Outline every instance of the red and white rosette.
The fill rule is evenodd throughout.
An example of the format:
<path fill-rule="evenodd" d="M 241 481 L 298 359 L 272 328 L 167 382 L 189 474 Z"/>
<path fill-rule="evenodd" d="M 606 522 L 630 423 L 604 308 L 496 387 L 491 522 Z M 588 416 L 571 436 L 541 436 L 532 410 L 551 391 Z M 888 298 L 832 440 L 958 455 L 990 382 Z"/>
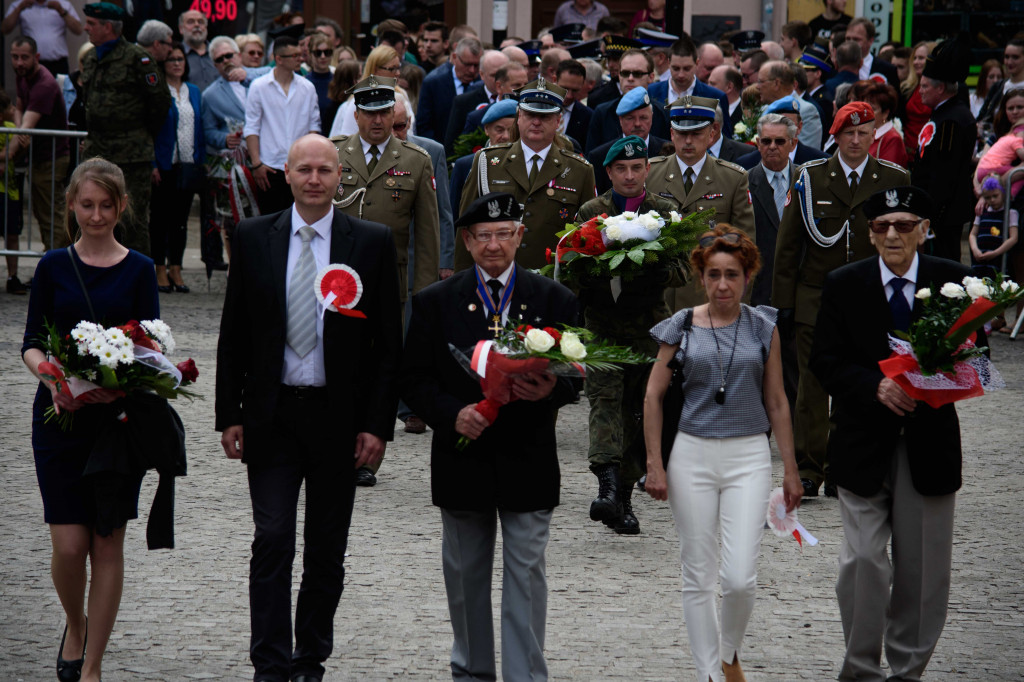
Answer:
<path fill-rule="evenodd" d="M 346 316 L 365 319 L 365 313 L 354 309 L 363 294 L 363 284 L 357 272 L 348 265 L 340 264 L 330 264 L 320 271 L 317 276 L 314 284 L 316 296 L 321 305 L 321 310 L 329 310 Z"/>
<path fill-rule="evenodd" d="M 797 507 L 787 513 L 783 489 L 780 487 L 775 489 L 770 493 L 766 518 L 768 524 L 773 533 L 780 537 L 793 536 L 801 546 L 805 540 L 809 546 L 818 545 L 818 540 L 806 530 L 798 520 Z"/>

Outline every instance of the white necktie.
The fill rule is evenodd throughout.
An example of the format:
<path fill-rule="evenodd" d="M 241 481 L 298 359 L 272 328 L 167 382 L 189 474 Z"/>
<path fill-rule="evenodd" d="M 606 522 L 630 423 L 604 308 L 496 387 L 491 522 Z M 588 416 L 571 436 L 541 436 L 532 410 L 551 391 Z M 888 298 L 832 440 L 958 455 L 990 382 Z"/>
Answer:
<path fill-rule="evenodd" d="M 314 291 L 315 265 L 311 244 L 315 231 L 312 227 L 304 226 L 298 231 L 302 241 L 302 249 L 293 270 L 289 285 L 286 341 L 300 358 L 304 357 L 316 346 L 316 300 Z"/>

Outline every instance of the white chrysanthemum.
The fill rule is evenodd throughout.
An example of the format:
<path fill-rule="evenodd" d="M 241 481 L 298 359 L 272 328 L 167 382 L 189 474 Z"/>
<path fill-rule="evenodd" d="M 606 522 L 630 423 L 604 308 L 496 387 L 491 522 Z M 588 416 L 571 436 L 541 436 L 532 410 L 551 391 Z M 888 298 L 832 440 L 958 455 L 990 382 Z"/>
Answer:
<path fill-rule="evenodd" d="M 97 354 L 100 365 L 111 368 L 115 368 L 119 362 L 120 351 L 111 345 L 105 344 Z"/>
<path fill-rule="evenodd" d="M 682 216 L 675 211 L 670 211 L 669 215 L 671 223 L 677 223 L 682 221 Z"/>
<path fill-rule="evenodd" d="M 1017 293 L 1021 287 L 1017 283 L 1012 280 L 1003 280 L 1000 286 L 1001 290 L 1013 294 Z"/>
<path fill-rule="evenodd" d="M 118 360 L 121 364 L 128 365 L 132 364 L 135 359 L 133 348 L 133 346 L 129 347 L 123 347 L 118 350 Z"/>
<path fill-rule="evenodd" d="M 965 298 L 967 294 L 963 287 L 957 284 L 951 282 L 947 282 L 941 287 L 940 292 L 941 295 L 948 298 L 955 299 Z"/>
<path fill-rule="evenodd" d="M 161 320 L 152 320 L 142 321 L 141 325 L 147 332 L 151 336 L 156 340 L 165 354 L 173 353 L 175 347 L 175 343 L 169 326 Z"/>
<path fill-rule="evenodd" d="M 88 343 L 77 343 L 76 345 L 77 351 L 79 356 L 87 356 L 90 354 L 89 347 Z"/>
<path fill-rule="evenodd" d="M 95 381 L 97 377 L 97 373 L 93 370 L 83 370 L 82 375 L 83 378 L 88 381 Z"/>
<path fill-rule="evenodd" d="M 117 347 L 120 347 L 128 343 L 128 339 L 125 335 L 122 330 L 115 327 L 105 330 L 104 336 L 105 336 L 107 342 Z"/>
<path fill-rule="evenodd" d="M 968 276 L 963 279 L 963 286 L 969 296 L 974 300 L 992 295 L 992 291 L 988 284 L 982 279 Z"/>
<path fill-rule="evenodd" d="M 103 338 L 98 337 L 91 340 L 88 345 L 89 354 L 98 358 L 107 345 Z"/>
<path fill-rule="evenodd" d="M 554 346 L 555 342 L 554 338 L 547 332 L 541 329 L 534 328 L 527 332 L 525 339 L 525 347 L 532 352 L 547 352 Z"/>
<path fill-rule="evenodd" d="M 564 332 L 560 342 L 560 347 L 563 354 L 570 360 L 577 361 L 584 359 L 587 354 L 586 347 L 580 340 L 577 334 L 570 332 Z"/>
<path fill-rule="evenodd" d="M 931 289 L 927 287 L 918 290 L 915 295 L 915 298 L 921 300 L 926 300 L 930 298 L 932 294 Z"/>

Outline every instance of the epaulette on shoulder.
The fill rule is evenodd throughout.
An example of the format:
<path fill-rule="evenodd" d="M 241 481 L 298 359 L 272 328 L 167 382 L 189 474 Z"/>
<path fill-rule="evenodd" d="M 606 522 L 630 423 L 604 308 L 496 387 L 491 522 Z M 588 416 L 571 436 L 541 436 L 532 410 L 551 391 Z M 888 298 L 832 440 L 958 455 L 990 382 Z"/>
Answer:
<path fill-rule="evenodd" d="M 741 166 L 732 162 L 717 158 L 715 159 L 719 166 L 725 167 L 737 172 L 741 173 L 746 174 L 747 171 Z"/>
<path fill-rule="evenodd" d="M 563 155 L 576 160 L 584 163 L 587 165 L 591 165 L 589 161 L 583 156 L 570 149 L 559 148 L 559 150 Z"/>
<path fill-rule="evenodd" d="M 485 152 L 493 150 L 505 149 L 510 147 L 515 143 L 511 142 L 507 142 L 505 143 L 500 143 L 482 148 L 480 151 L 484 151 Z"/>
<path fill-rule="evenodd" d="M 348 141 L 353 135 L 336 135 L 329 138 L 331 142 L 340 143 L 344 143 Z"/>
<path fill-rule="evenodd" d="M 671 157 L 667 155 L 663 155 L 649 158 L 649 163 L 653 165 L 653 164 L 657 164 L 662 163 L 666 161 Z"/>
<path fill-rule="evenodd" d="M 806 168 L 810 168 L 816 166 L 827 163 L 829 160 L 829 158 L 823 158 L 821 159 L 815 159 L 804 163 L 797 167 L 798 172 Z"/>
<path fill-rule="evenodd" d="M 895 163 L 881 158 L 875 159 L 882 165 L 887 167 L 893 170 L 899 171 L 901 175 L 907 175 L 908 171 L 903 167 Z"/>
<path fill-rule="evenodd" d="M 430 157 L 429 152 L 414 143 L 407 140 L 401 140 L 401 144 L 405 147 L 416 151 L 424 155 L 429 159 Z"/>

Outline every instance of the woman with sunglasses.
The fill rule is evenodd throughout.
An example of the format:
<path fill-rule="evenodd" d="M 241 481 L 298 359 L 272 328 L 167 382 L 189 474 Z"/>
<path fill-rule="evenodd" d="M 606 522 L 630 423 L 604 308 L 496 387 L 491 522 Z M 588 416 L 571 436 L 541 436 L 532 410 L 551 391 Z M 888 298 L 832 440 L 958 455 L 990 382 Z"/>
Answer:
<path fill-rule="evenodd" d="M 401 69 L 401 61 L 397 52 L 391 47 L 387 45 L 380 45 L 371 51 L 366 60 L 362 75 L 361 80 L 373 76 L 398 79 Z M 355 105 L 353 97 L 349 97 L 338 109 L 330 129 L 330 137 L 356 134 L 358 130 L 355 119 Z M 396 92 L 404 92 L 401 88 L 396 87 Z"/>
<path fill-rule="evenodd" d="M 333 103 L 329 95 L 329 87 L 333 78 L 334 67 L 331 66 L 334 50 L 331 38 L 324 33 L 314 33 L 309 39 L 308 47 L 310 60 L 309 64 L 311 71 L 305 76 L 315 87 L 320 111 L 324 112 L 330 109 Z M 322 134 L 327 135 L 333 120 L 321 115 L 321 122 Z"/>
<path fill-rule="evenodd" d="M 257 34 L 240 34 L 235 37 L 235 41 L 238 46 L 240 53 L 240 58 L 242 65 L 247 68 L 258 68 L 264 65 L 264 60 L 265 48 L 262 38 Z"/>
<path fill-rule="evenodd" d="M 645 400 L 644 422 L 647 456 L 646 490 L 655 500 L 669 500 L 681 545 L 684 617 L 699 682 L 740 682 L 745 680 L 739 657 L 742 641 L 754 604 L 756 568 L 772 477 L 769 429 L 774 435 L 784 469 L 783 487 L 787 512 L 800 505 L 802 486 L 795 460 L 790 412 L 783 386 L 779 332 L 776 328 L 777 310 L 767 306 L 750 307 L 742 303 L 743 292 L 760 267 L 760 256 L 754 242 L 741 231 L 725 223 L 702 235 L 690 261 L 706 292 L 708 303 L 681 311 L 650 330 L 659 345 L 658 358 L 650 373 Z M 662 405 L 673 371 L 669 364 L 673 359 L 682 366 L 684 403 L 666 471 L 661 453 Z M 721 627 L 715 603 L 716 576 L 721 574 Z"/>

